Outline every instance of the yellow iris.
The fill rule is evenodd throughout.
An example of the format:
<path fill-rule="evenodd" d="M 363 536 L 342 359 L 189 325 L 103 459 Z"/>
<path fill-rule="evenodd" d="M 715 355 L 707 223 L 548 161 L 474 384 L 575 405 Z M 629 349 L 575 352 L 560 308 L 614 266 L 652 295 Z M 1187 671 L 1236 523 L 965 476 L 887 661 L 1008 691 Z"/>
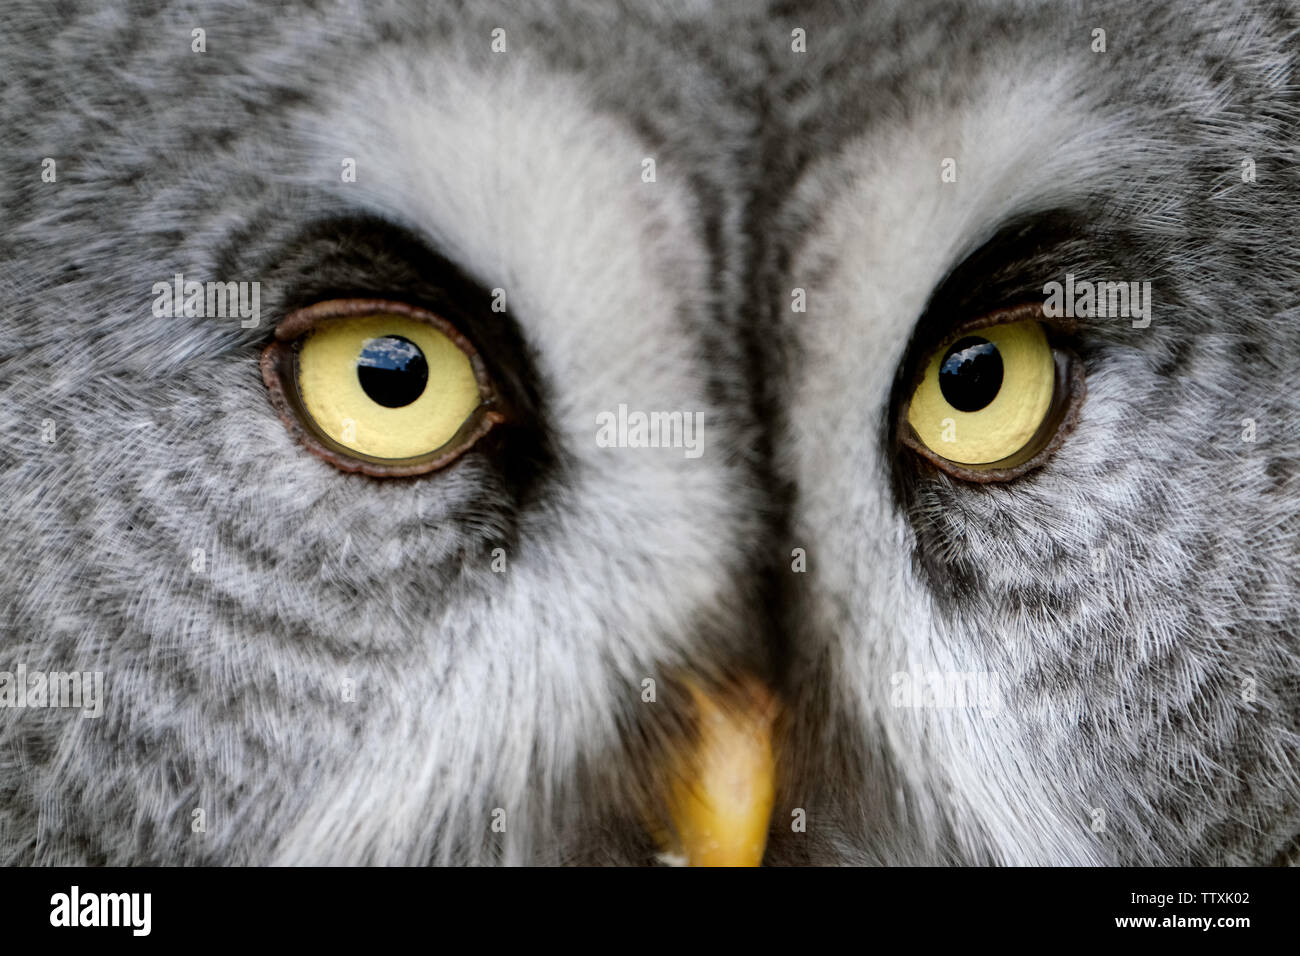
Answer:
<path fill-rule="evenodd" d="M 481 401 L 479 387 L 468 354 L 431 324 L 401 315 L 379 314 L 325 321 L 308 334 L 298 353 L 298 388 L 303 406 L 323 434 L 353 453 L 377 459 L 406 459 L 428 454 L 449 443 Z M 422 358 L 428 373 L 421 389 L 418 377 L 402 382 L 411 400 L 392 408 L 380 403 L 364 385 L 358 369 L 367 370 L 375 356 L 382 356 L 396 347 L 398 362 Z"/>
<path fill-rule="evenodd" d="M 970 334 L 993 345 L 1001 362 L 1001 382 L 988 404 L 966 412 L 954 406 L 945 393 L 940 374 L 949 347 L 935 351 L 911 399 L 907 418 L 916 435 L 929 449 L 944 458 L 960 464 L 978 465 L 996 463 L 1021 451 L 1037 433 L 1051 407 L 1055 385 L 1055 365 L 1050 344 L 1039 321 L 1027 320 L 982 328 Z"/>

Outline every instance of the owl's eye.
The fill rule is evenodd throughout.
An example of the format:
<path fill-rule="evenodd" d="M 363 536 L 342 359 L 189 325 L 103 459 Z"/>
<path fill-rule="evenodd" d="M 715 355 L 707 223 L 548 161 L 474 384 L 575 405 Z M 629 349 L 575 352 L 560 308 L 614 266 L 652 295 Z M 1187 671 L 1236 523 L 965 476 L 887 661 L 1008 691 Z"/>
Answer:
<path fill-rule="evenodd" d="M 484 366 L 473 345 L 448 322 L 433 313 L 404 304 L 374 300 L 334 300 L 292 312 L 276 329 L 275 339 L 262 354 L 262 372 L 273 402 L 285 422 L 312 452 L 344 470 L 386 477 L 422 474 L 450 464 L 503 418 Z"/>
<path fill-rule="evenodd" d="M 1070 352 L 1054 348 L 1035 310 L 1022 307 L 986 317 L 961 329 L 930 354 L 920 371 L 900 420 L 900 438 L 925 458 L 954 476 L 977 482 L 1010 480 L 1043 463 L 1073 424 L 1083 392 L 1082 370 Z"/>

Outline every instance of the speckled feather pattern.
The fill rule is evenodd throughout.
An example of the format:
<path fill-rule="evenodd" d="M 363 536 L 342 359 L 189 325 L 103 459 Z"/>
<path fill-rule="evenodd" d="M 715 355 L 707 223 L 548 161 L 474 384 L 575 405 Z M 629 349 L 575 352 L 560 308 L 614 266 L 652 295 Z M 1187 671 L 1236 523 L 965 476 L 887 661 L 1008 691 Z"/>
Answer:
<path fill-rule="evenodd" d="M 60 709 L 0 710 L 0 863 L 643 863 L 654 857 L 642 813 L 664 750 L 692 732 L 680 680 L 758 673 L 782 691 L 781 781 L 767 854 L 770 863 L 1240 864 L 1293 861 L 1300 824 L 1300 400 L 1292 384 L 1300 362 L 1298 15 L 1292 4 L 1217 2 L 1157 6 L 993 3 L 629 4 L 602 3 L 43 4 L 6 0 L 0 53 L 0 669 L 103 671 L 106 713 L 94 720 Z M 447 470 L 388 482 L 339 472 L 298 446 L 268 403 L 257 356 L 289 310 L 343 294 L 452 310 L 521 416 Z M 903 372 L 943 328 L 997 305 L 1034 300 L 1066 274 L 1153 283 L 1152 324 L 1085 319 L 1070 338 L 1088 379 L 1078 426 L 1044 468 L 1008 484 L 967 485 L 911 456 L 892 432 Z M 705 453 L 597 447 L 595 415 L 619 405 L 703 413 Z M 175 276 L 261 283 L 261 320 L 153 316 L 151 287 Z M 893 676 L 994 673 L 1002 694 L 999 710 L 895 707 Z M 495 287 L 507 291 L 507 314 L 481 307 Z M 1092 28 L 1106 28 L 1107 52 L 1089 49 Z"/>

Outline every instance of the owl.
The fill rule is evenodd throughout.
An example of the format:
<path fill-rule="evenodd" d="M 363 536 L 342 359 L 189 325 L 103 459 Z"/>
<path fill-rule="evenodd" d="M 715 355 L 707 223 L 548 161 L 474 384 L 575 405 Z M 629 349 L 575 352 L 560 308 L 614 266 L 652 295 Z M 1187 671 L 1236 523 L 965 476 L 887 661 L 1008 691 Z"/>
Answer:
<path fill-rule="evenodd" d="M 131 4 L 3 2 L 0 279 L 0 861 L 7 864 L 1196 865 L 1287 863 L 1300 859 L 1300 395 L 1297 11 L 1289 4 L 1212 0 L 1144 8 L 1007 2 L 554 3 Z"/>

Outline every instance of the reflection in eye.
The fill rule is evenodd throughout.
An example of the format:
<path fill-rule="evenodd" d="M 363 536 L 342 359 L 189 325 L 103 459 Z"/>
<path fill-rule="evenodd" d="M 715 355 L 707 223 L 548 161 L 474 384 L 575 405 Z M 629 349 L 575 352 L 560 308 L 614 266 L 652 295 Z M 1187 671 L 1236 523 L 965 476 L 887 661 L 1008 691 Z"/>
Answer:
<path fill-rule="evenodd" d="M 366 341 L 357 362 L 358 378 L 364 391 L 375 402 L 389 408 L 403 407 L 412 403 L 423 393 L 428 379 L 428 364 L 419 347 L 409 340 L 400 336 L 386 336 Z"/>
<path fill-rule="evenodd" d="M 953 407 L 961 411 L 972 412 L 985 407 L 993 401 L 1001 387 L 1004 371 L 1001 355 L 996 345 L 984 339 L 972 336 L 961 339 L 948 350 L 940 363 L 939 382 L 943 396 Z"/>
<path fill-rule="evenodd" d="M 419 474 L 439 468 L 455 459 L 504 417 L 494 408 L 494 393 L 482 363 L 473 346 L 446 321 L 431 313 L 401 304 L 364 300 L 346 300 L 319 304 L 292 314 L 281 324 L 263 356 L 263 374 L 280 414 L 311 450 L 342 469 L 380 476 Z"/>
<path fill-rule="evenodd" d="M 1006 480 L 1041 462 L 1038 454 L 1054 443 L 1068 414 L 1070 425 L 1083 393 L 1082 373 L 1069 354 L 1052 348 L 1042 324 L 1035 317 L 985 325 L 942 346 L 930 356 L 906 406 L 900 438 L 923 456 L 955 476 L 974 481 Z"/>

